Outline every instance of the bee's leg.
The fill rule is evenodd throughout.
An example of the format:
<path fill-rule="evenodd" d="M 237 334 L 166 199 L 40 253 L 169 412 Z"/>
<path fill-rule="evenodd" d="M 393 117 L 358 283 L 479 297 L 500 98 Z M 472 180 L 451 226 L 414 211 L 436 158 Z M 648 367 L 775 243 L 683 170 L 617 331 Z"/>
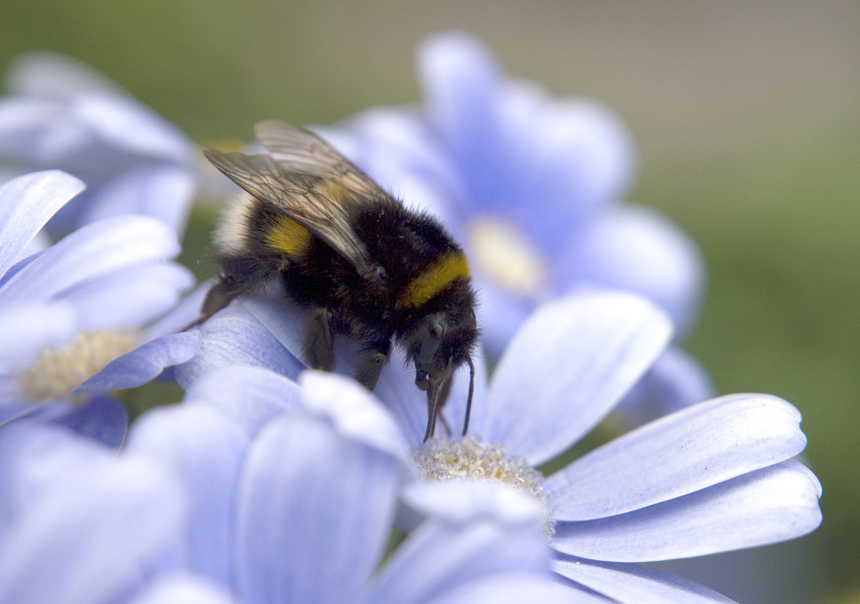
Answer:
<path fill-rule="evenodd" d="M 202 323 L 217 312 L 225 307 L 234 299 L 251 291 L 273 275 L 279 270 L 280 266 L 276 260 L 270 259 L 263 260 L 254 258 L 238 257 L 236 258 L 222 258 L 222 272 L 207 294 L 202 305 L 200 316 L 193 322 L 185 328 L 185 330 Z"/>
<path fill-rule="evenodd" d="M 355 379 L 368 389 L 372 391 L 377 382 L 383 367 L 388 362 L 391 349 L 391 340 L 390 337 L 378 340 L 367 343 L 359 353 Z"/>
<path fill-rule="evenodd" d="M 317 308 L 312 310 L 306 325 L 304 348 L 303 352 L 305 360 L 311 368 L 326 371 L 333 371 L 335 363 L 331 325 L 331 311 L 326 308 Z"/>

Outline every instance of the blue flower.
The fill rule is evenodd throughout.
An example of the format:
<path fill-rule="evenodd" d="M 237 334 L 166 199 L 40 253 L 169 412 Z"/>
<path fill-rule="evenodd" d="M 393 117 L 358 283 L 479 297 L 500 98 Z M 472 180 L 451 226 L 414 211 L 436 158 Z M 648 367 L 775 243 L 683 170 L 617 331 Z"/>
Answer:
<path fill-rule="evenodd" d="M 65 234 L 80 226 L 102 218 L 125 214 L 141 214 L 158 218 L 181 235 L 198 185 L 196 147 L 181 132 L 98 72 L 68 57 L 45 52 L 22 55 L 13 65 L 8 76 L 11 94 L 0 99 L 0 163 L 6 176 L 50 168 L 60 169 L 75 175 L 86 183 L 88 189 L 59 211 L 47 226 L 54 236 Z"/>
<path fill-rule="evenodd" d="M 549 570 L 549 553 L 537 525 L 539 511 L 532 501 L 511 490 L 488 484 L 423 484 L 418 481 L 405 443 L 387 411 L 356 383 L 340 376 L 307 372 L 299 384 L 264 369 L 232 365 L 194 382 L 181 406 L 155 409 L 143 415 L 131 429 L 126 456 L 156 460 L 172 470 L 184 487 L 189 507 L 186 523 L 176 536 L 175 557 L 166 557 L 161 572 L 182 570 L 207 579 L 245 604 L 271 602 L 430 602 L 490 601 L 501 602 L 572 602 L 575 592 L 555 584 Z M 380 568 L 391 528 L 397 517 L 417 526 Z"/>
<path fill-rule="evenodd" d="M 421 449 L 427 413 L 425 395 L 416 389 L 399 350 L 382 373 L 374 393 L 386 404 L 410 447 L 424 457 L 421 463 L 428 478 L 497 474 L 524 486 L 546 505 L 558 573 L 620 602 L 639 602 L 644 594 L 663 594 L 679 602 L 722 600 L 701 586 L 637 564 L 641 562 L 685 558 L 778 542 L 808 533 L 820 524 L 820 483 L 809 470 L 791 459 L 803 450 L 807 441 L 799 427 L 800 415 L 791 404 L 770 395 L 747 394 L 722 397 L 685 408 L 608 443 L 544 479 L 532 469 L 554 459 L 594 428 L 618 403 L 662 353 L 671 338 L 671 320 L 645 299 L 625 294 L 593 293 L 567 296 L 541 306 L 522 327 L 503 354 L 489 382 L 479 362 L 468 439 L 444 439 L 446 423 L 457 434 L 464 414 L 469 377 L 464 371 L 456 373 L 437 438 Z M 296 376 L 300 370 L 301 323 L 275 294 L 234 302 L 201 327 L 201 353 L 176 372 L 179 380 L 189 384 L 235 359 Z M 280 410 L 271 401 L 268 406 L 244 407 L 223 403 L 240 422 L 266 421 Z M 232 401 L 241 394 L 225 379 L 219 386 Z"/>
<path fill-rule="evenodd" d="M 108 363 L 143 344 L 149 364 L 137 367 L 138 374 L 148 372 L 148 380 L 156 376 L 162 368 L 190 358 L 199 347 L 196 334 L 176 334 L 153 344 L 146 344 L 165 331 L 154 320 L 172 308 L 194 281 L 188 270 L 168 260 L 180 251 L 174 232 L 161 221 L 141 216 L 120 216 L 89 223 L 45 250 L 27 256 L 28 244 L 55 212 L 84 188 L 79 179 L 56 170 L 20 176 L 0 188 L 0 415 L 0 420 L 31 412 L 34 404 L 56 403 L 41 411 L 78 429 L 118 445 L 125 431 L 125 414 L 118 403 L 108 401 L 97 387 L 81 394 L 74 389 Z"/>
<path fill-rule="evenodd" d="M 385 187 L 404 198 L 406 204 L 426 207 L 442 218 L 467 250 L 479 295 L 479 319 L 487 352 L 496 358 L 535 306 L 549 299 L 582 290 L 619 290 L 643 294 L 672 316 L 677 335 L 685 335 L 695 322 L 704 280 L 704 265 L 698 248 L 684 232 L 655 210 L 622 201 L 630 186 L 636 161 L 632 141 L 624 125 L 608 109 L 588 99 L 554 98 L 534 83 L 508 79 L 490 51 L 476 38 L 459 32 L 433 36 L 420 47 L 418 64 L 425 101 L 419 108 L 376 108 L 359 115 L 341 128 L 322 128 L 321 132 Z M 657 407 L 656 415 L 710 397 L 713 391 L 709 377 L 693 358 L 674 347 L 635 393 L 629 407 L 633 415 L 645 416 L 643 408 Z"/>

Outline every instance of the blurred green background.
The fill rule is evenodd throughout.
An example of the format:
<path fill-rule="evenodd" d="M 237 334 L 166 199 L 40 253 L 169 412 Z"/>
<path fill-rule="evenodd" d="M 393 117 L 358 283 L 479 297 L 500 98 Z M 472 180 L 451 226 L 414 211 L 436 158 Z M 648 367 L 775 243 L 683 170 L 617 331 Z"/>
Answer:
<path fill-rule="evenodd" d="M 792 543 L 698 561 L 686 566 L 687 575 L 746 602 L 850 602 L 860 593 L 860 447 L 855 431 L 860 425 L 860 236 L 860 3 L 844 0 L 761 2 L 689 2 L 439 1 L 435 2 L 222 0 L 5 0 L 0 21 L 0 66 L 27 49 L 48 49 L 64 52 L 102 70 L 198 141 L 250 138 L 254 122 L 275 117 L 295 123 L 331 123 L 371 105 L 418 101 L 413 61 L 415 45 L 425 34 L 452 27 L 479 34 L 496 52 L 510 74 L 535 80 L 559 95 L 583 95 L 603 101 L 627 120 L 641 150 L 638 180 L 629 198 L 664 210 L 700 243 L 709 267 L 709 283 L 700 324 L 688 345 L 710 370 L 721 393 L 758 390 L 783 396 L 801 409 L 810 444 L 805 455 L 824 485 L 824 523 L 815 534 Z"/>

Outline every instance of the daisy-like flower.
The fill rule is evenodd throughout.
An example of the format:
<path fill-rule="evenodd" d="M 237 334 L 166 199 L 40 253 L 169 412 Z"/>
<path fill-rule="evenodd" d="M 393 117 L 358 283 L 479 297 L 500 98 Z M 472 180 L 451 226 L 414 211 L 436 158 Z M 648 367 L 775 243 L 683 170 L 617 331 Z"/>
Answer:
<path fill-rule="evenodd" d="M 552 298 L 587 289 L 630 291 L 650 298 L 672 317 L 677 335 L 686 333 L 695 321 L 704 279 L 704 265 L 697 247 L 686 234 L 656 210 L 621 201 L 630 187 L 635 164 L 633 144 L 625 127 L 608 109 L 591 100 L 553 97 L 534 83 L 509 79 L 489 50 L 477 39 L 461 32 L 431 36 L 419 49 L 418 68 L 425 99 L 420 107 L 370 109 L 341 127 L 320 130 L 375 179 L 411 204 L 427 207 L 442 218 L 467 251 L 480 297 L 478 313 L 486 350 L 495 359 L 535 306 Z M 709 377 L 694 358 L 673 346 L 631 397 L 631 410 L 647 418 L 710 397 L 713 391 Z"/>
<path fill-rule="evenodd" d="M 0 187 L 0 415 L 0 421 L 31 412 L 36 404 L 48 415 L 113 444 L 119 444 L 125 432 L 125 411 L 96 387 L 83 394 L 74 389 L 108 363 L 143 344 L 136 367 L 125 375 L 125 387 L 136 386 L 157 376 L 163 367 L 186 360 L 196 352 L 199 343 L 196 334 L 173 334 L 152 343 L 151 339 L 164 333 L 163 327 L 153 322 L 176 304 L 180 294 L 194 283 L 188 270 L 168 260 L 180 252 L 175 233 L 161 221 L 141 216 L 122 216 L 89 223 L 40 253 L 25 255 L 30 241 L 55 212 L 84 188 L 79 179 L 57 170 L 21 176 Z"/>
<path fill-rule="evenodd" d="M 633 295 L 606 293 L 570 296 L 541 306 L 521 328 L 501 358 L 489 383 L 479 365 L 468 437 L 447 439 L 443 431 L 426 446 L 422 446 L 427 404 L 399 354 L 383 371 L 374 393 L 388 406 L 428 481 L 460 478 L 496 480 L 519 485 L 546 507 L 545 531 L 556 554 L 555 571 L 578 584 L 620 602 L 665 601 L 675 602 L 726 601 L 703 587 L 635 563 L 692 557 L 779 542 L 808 533 L 820 524 L 820 484 L 808 469 L 791 459 L 803 450 L 807 441 L 799 427 L 800 413 L 788 403 L 770 395 L 746 394 L 723 397 L 697 404 L 639 428 L 583 456 L 546 479 L 534 470 L 568 449 L 602 420 L 659 356 L 671 338 L 671 320 L 651 303 Z M 282 302 L 257 297 L 232 304 L 203 325 L 201 353 L 176 373 L 188 382 L 235 359 L 292 374 L 300 366 L 293 351 L 301 350 L 300 323 L 286 311 Z M 455 434 L 464 412 L 469 375 L 457 373 L 443 415 Z"/>
<path fill-rule="evenodd" d="M 228 366 L 193 383 L 182 406 L 154 408 L 133 425 L 125 455 L 158 461 L 175 472 L 190 505 L 185 525 L 177 535 L 175 557 L 166 557 L 162 570 L 182 570 L 207 579 L 242 603 L 295 602 L 309 603 L 458 602 L 589 602 L 575 590 L 558 585 L 550 573 L 548 549 L 538 528 L 539 509 L 532 500 L 508 488 L 487 484 L 424 484 L 418 481 L 403 438 L 386 410 L 354 381 L 337 375 L 306 372 L 298 383 L 258 367 Z M 418 524 L 388 558 L 382 562 L 390 537 L 389 530 L 399 512 Z"/>
<path fill-rule="evenodd" d="M 0 179 L 5 180 L 14 175 L 42 169 L 61 169 L 78 177 L 86 183 L 87 190 L 61 209 L 47 226 L 53 236 L 65 234 L 80 226 L 102 218 L 127 214 L 140 214 L 158 218 L 181 235 L 198 185 L 196 148 L 185 135 L 97 71 L 68 57 L 46 52 L 34 52 L 22 56 L 11 65 L 7 77 L 8 96 L 0 97 Z"/>

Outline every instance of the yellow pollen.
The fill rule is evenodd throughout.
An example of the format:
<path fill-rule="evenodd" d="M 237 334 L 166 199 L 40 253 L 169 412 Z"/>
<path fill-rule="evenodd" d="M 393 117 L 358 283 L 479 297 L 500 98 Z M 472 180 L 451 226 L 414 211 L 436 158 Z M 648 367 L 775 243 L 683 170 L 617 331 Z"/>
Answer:
<path fill-rule="evenodd" d="M 477 437 L 467 437 L 460 441 L 433 440 L 422 450 L 414 453 L 414 458 L 424 481 L 439 480 L 468 479 L 478 480 L 483 479 L 495 481 L 514 487 L 529 495 L 541 504 L 546 512 L 545 534 L 549 540 L 555 530 L 555 523 L 552 517 L 547 494 L 542 487 L 543 475 L 529 465 L 520 457 L 508 458 L 502 445 L 483 445 Z"/>
<path fill-rule="evenodd" d="M 134 330 L 113 329 L 81 334 L 65 346 L 45 349 L 27 370 L 17 375 L 17 381 L 21 394 L 30 401 L 37 402 L 59 399 L 70 399 L 72 390 L 113 360 L 133 350 L 138 344 Z"/>
<path fill-rule="evenodd" d="M 456 279 L 469 279 L 471 275 L 469 264 L 467 259 L 463 253 L 458 251 L 451 251 L 443 254 L 422 273 L 406 286 L 398 295 L 396 303 L 396 309 L 408 307 L 418 308 L 442 291 Z"/>
<path fill-rule="evenodd" d="M 311 235 L 307 229 L 287 216 L 280 214 L 275 214 L 272 219 L 272 223 L 266 234 L 266 241 L 270 248 L 283 253 L 289 256 L 297 256 L 302 254 L 307 248 L 310 242 Z"/>
<path fill-rule="evenodd" d="M 548 287 L 548 276 L 545 263 L 534 246 L 509 224 L 493 218 L 483 218 L 472 223 L 469 228 L 468 236 L 473 252 L 473 259 L 480 270 L 499 286 L 512 292 L 534 299 L 539 299 Z"/>

